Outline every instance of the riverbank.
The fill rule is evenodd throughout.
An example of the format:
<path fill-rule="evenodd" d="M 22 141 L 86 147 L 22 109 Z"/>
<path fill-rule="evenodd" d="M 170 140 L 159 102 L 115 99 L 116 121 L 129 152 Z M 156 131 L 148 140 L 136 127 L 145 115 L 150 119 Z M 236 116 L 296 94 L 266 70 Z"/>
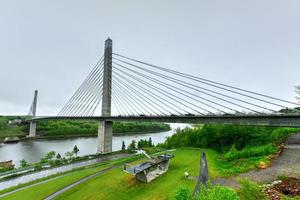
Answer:
<path fill-rule="evenodd" d="M 12 160 L 17 168 L 20 164 L 20 160 L 24 159 L 30 163 L 37 162 L 46 154 L 51 151 L 55 151 L 63 155 L 68 151 L 72 150 L 76 144 L 79 149 L 78 157 L 79 156 L 94 154 L 97 150 L 97 143 L 98 145 L 97 137 L 86 137 L 86 134 L 84 137 L 80 137 L 76 136 L 71 138 L 58 138 L 60 139 L 48 138 L 44 139 L 41 137 L 38 139 L 30 140 L 25 138 L 18 143 L 8 144 L 0 144 L 0 160 Z M 174 133 L 176 129 L 183 129 L 190 126 L 187 124 L 169 124 L 172 130 L 168 131 L 165 131 L 157 133 L 135 134 L 133 135 L 127 135 L 113 136 L 113 151 L 117 151 L 122 149 L 123 140 L 127 149 L 132 140 L 138 141 L 142 139 L 147 141 L 151 137 L 153 144 L 163 143 L 165 140 L 165 138 L 170 136 Z"/>
<path fill-rule="evenodd" d="M 23 141 L 38 140 L 61 140 L 66 139 L 83 138 L 93 138 L 97 137 L 97 133 L 93 134 L 77 134 L 71 135 L 73 134 L 65 135 L 39 135 L 37 132 L 37 136 L 34 138 L 27 137 L 27 135 L 23 135 L 19 136 L 19 141 Z M 122 136 L 130 136 L 139 135 L 154 134 L 162 132 L 164 131 L 162 131 L 157 130 L 157 131 L 142 132 L 136 133 L 138 132 L 133 132 L 117 133 L 113 133 L 113 136 L 117 136 L 115 137 Z M 0 142 L 4 142 L 5 137 L 0 139 Z M 171 129 L 171 128 L 167 130 L 165 131 L 170 131 Z"/>
<path fill-rule="evenodd" d="M 47 121 L 39 122 L 37 126 L 37 139 L 63 139 L 81 137 L 93 137 L 97 136 L 98 128 L 99 123 L 94 120 L 86 120 L 82 121 L 78 120 L 57 120 L 55 121 Z M 154 133 L 162 132 L 172 130 L 169 124 L 160 123 L 152 122 L 113 122 L 113 136 L 132 135 L 136 135 Z M 6 137 L 12 137 L 16 136 L 20 138 L 20 140 L 28 140 L 27 136 L 29 129 L 29 124 L 25 125 L 23 124 L 19 125 L 15 125 L 9 124 L 10 120 L 22 118 L 17 116 L 0 116 L 0 141 L 3 142 Z"/>

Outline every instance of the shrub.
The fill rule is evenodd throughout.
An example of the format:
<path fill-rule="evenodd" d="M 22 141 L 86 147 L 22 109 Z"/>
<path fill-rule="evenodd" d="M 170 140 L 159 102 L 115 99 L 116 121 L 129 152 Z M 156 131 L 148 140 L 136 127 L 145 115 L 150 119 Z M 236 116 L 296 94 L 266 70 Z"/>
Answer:
<path fill-rule="evenodd" d="M 208 188 L 202 187 L 200 192 L 197 196 L 196 199 L 199 200 L 239 200 L 239 198 L 237 194 L 234 190 L 230 188 L 217 185 L 211 188 Z"/>
<path fill-rule="evenodd" d="M 246 158 L 262 156 L 265 156 L 273 154 L 277 152 L 277 148 L 271 144 L 267 144 L 267 145 L 252 147 L 247 147 L 242 150 L 239 151 L 235 149 L 234 145 L 233 148 L 224 155 L 224 158 L 229 161 L 236 160 L 234 159 Z"/>
<path fill-rule="evenodd" d="M 192 200 L 193 198 L 191 193 L 188 188 L 182 187 L 181 187 L 176 191 L 174 199 L 177 200 Z"/>
<path fill-rule="evenodd" d="M 193 147 L 204 148 L 211 148 L 220 152 L 225 152 L 229 150 L 233 145 L 237 150 L 241 150 L 247 147 L 253 147 L 270 144 L 271 143 L 276 144 L 283 141 L 289 134 L 295 132 L 300 131 L 300 129 L 292 128 L 275 128 L 271 127 L 249 126 L 225 125 L 217 125 L 207 124 L 202 127 L 189 128 L 182 130 L 177 130 L 175 134 L 167 138 L 164 144 L 159 145 L 166 148 Z M 252 152 L 246 152 L 246 151 L 242 153 L 254 153 Z M 272 150 L 269 146 L 267 149 Z"/>
<path fill-rule="evenodd" d="M 265 193 L 263 193 L 262 189 L 256 183 L 252 182 L 248 179 L 242 179 L 240 180 L 239 181 L 240 185 L 240 189 L 238 192 L 239 196 L 241 200 L 267 200 L 267 197 Z"/>
<path fill-rule="evenodd" d="M 254 146 L 266 144 L 270 143 L 270 135 L 274 128 L 266 127 L 246 126 L 224 125 L 213 125 L 207 124 L 202 127 L 196 127 L 192 129 L 190 128 L 182 130 L 177 130 L 176 134 L 173 135 L 167 138 L 165 145 L 168 148 L 176 148 L 185 146 L 205 148 L 211 148 L 216 150 L 222 152 L 229 150 L 233 144 L 239 151 L 247 146 Z"/>
<path fill-rule="evenodd" d="M 202 186 L 200 191 L 197 195 L 193 197 L 190 191 L 186 188 L 179 188 L 176 193 L 175 196 L 174 200 L 239 200 L 239 198 L 237 194 L 234 190 L 223 186 L 218 185 L 214 186 L 210 186 L 206 187 Z"/>
<path fill-rule="evenodd" d="M 274 130 L 271 135 L 271 140 L 277 142 L 275 143 L 280 143 L 284 141 L 288 136 L 289 135 L 293 133 L 300 132 L 300 129 L 298 128 L 279 128 L 275 130 Z"/>

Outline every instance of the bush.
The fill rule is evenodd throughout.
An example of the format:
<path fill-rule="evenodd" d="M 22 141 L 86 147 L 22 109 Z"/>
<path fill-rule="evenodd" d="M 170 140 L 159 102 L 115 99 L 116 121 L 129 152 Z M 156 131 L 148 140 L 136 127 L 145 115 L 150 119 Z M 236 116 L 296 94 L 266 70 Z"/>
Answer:
<path fill-rule="evenodd" d="M 199 200 L 239 200 L 239 198 L 237 194 L 234 190 L 227 187 L 225 187 L 217 185 L 211 188 L 208 188 L 202 187 L 201 190 L 196 199 Z"/>
<path fill-rule="evenodd" d="M 241 200 L 266 200 L 268 199 L 266 195 L 259 186 L 255 183 L 250 181 L 251 180 L 246 179 L 242 179 L 239 181 L 240 185 L 240 189 L 238 192 L 239 196 Z"/>
<path fill-rule="evenodd" d="M 182 187 L 180 188 L 176 191 L 174 199 L 177 200 L 191 200 L 193 199 L 192 194 L 189 190 L 188 188 Z"/>
<path fill-rule="evenodd" d="M 247 147 L 244 149 L 239 151 L 235 149 L 234 145 L 233 148 L 224 155 L 224 158 L 229 161 L 236 160 L 234 159 L 246 158 L 262 156 L 265 156 L 273 154 L 277 152 L 277 148 L 271 144 L 267 144 L 267 145 L 252 147 Z"/>
<path fill-rule="evenodd" d="M 80 121 L 72 120 L 64 121 L 58 120 L 60 121 L 46 121 L 40 122 L 38 128 L 38 132 L 45 135 L 55 136 L 60 135 L 96 135 L 97 133 L 99 123 L 96 121 Z M 168 124 L 153 122 L 113 122 L 113 134 L 120 135 L 124 133 L 138 133 L 136 132 L 143 133 L 152 132 L 165 131 L 170 130 L 170 126 Z"/>
<path fill-rule="evenodd" d="M 207 124 L 202 127 L 198 127 L 181 130 L 177 130 L 176 134 L 173 135 L 167 138 L 165 145 L 168 148 L 176 148 L 185 146 L 205 148 L 211 148 L 216 150 L 220 152 L 224 152 L 230 149 L 234 145 L 239 151 L 247 146 L 254 146 L 266 144 L 270 143 L 270 135 L 274 128 L 266 127 L 245 126 L 223 125 L 211 125 Z"/>
<path fill-rule="evenodd" d="M 226 125 L 215 125 L 207 124 L 202 127 L 198 127 L 181 130 L 177 130 L 175 134 L 167 138 L 166 142 L 163 144 L 159 145 L 166 148 L 193 147 L 204 148 L 211 148 L 220 152 L 225 152 L 229 150 L 233 145 L 237 150 L 241 150 L 247 147 L 255 147 L 272 143 L 276 144 L 283 141 L 289 134 L 295 132 L 300 131 L 300 129 L 292 128 L 279 128 L 255 126 L 248 126 Z"/>
<path fill-rule="evenodd" d="M 199 194 L 197 194 L 194 198 L 192 195 L 190 191 L 186 188 L 179 188 L 175 195 L 175 200 L 239 200 L 239 198 L 237 194 L 234 190 L 223 186 L 218 185 L 214 186 L 210 186 L 206 187 L 202 186 Z"/>
<path fill-rule="evenodd" d="M 300 129 L 298 128 L 281 128 L 274 130 L 271 135 L 271 140 L 277 142 L 275 143 L 280 143 L 284 141 L 288 136 L 289 135 L 292 133 L 300 132 Z"/>

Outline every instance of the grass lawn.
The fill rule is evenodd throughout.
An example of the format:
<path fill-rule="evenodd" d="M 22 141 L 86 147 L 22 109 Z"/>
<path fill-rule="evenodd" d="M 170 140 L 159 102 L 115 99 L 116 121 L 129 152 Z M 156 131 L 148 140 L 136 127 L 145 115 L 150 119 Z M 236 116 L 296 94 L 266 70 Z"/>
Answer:
<path fill-rule="evenodd" d="M 134 156 L 134 157 L 119 159 L 114 161 L 110 161 L 90 166 L 78 171 L 76 169 L 74 172 L 66 173 L 63 175 L 57 175 L 62 177 L 57 177 L 57 178 L 48 182 L 35 186 L 32 187 L 1 198 L 2 199 L 19 199 L 26 200 L 39 199 L 43 199 L 58 190 L 82 178 L 95 173 L 99 171 L 120 163 L 136 160 L 138 157 Z M 30 183 L 28 184 L 23 184 L 22 186 L 18 186 L 1 191 L 1 194 L 26 186 L 30 185 Z M 45 180 L 45 178 L 40 179 L 42 180 L 33 181 L 32 184 Z M 50 178 L 54 177 L 56 176 L 50 176 L 52 177 Z M 32 197 L 34 196 L 35 198 Z"/>
<path fill-rule="evenodd" d="M 188 186 L 191 190 L 195 187 L 196 181 L 186 180 L 183 173 L 186 171 L 193 175 L 197 175 L 199 170 L 200 155 L 201 149 L 179 149 L 174 152 L 175 156 L 171 161 L 170 167 L 167 173 L 147 184 L 136 181 L 133 176 L 130 175 L 123 172 L 121 167 L 110 171 L 104 174 L 74 188 L 61 195 L 58 199 L 79 199 L 83 200 L 102 199 L 110 199 L 114 200 L 125 199 L 141 199 L 145 200 L 149 199 L 172 199 L 174 193 L 178 188 L 180 186 Z M 217 177 L 219 174 L 214 162 L 214 160 L 217 154 L 213 151 L 209 150 L 205 150 L 207 154 L 210 177 Z"/>
<path fill-rule="evenodd" d="M 171 161 L 170 167 L 168 172 L 160 177 L 147 184 L 138 182 L 130 175 L 122 171 L 122 167 L 117 168 L 110 171 L 86 182 L 68 191 L 59 197 L 58 199 L 121 199 L 172 199 L 174 193 L 180 185 L 189 187 L 191 190 L 195 187 L 196 181 L 186 180 L 183 175 L 186 170 L 188 172 L 192 175 L 197 175 L 199 170 L 200 154 L 202 150 L 190 148 L 183 148 L 172 152 L 175 156 Z M 113 161 L 115 162 L 93 168 L 81 170 L 56 179 L 46 183 L 14 193 L 3 198 L 4 199 L 20 199 L 24 200 L 35 199 L 42 199 L 48 196 L 52 193 L 68 185 L 81 178 L 117 163 L 119 161 Z M 215 164 L 216 152 L 211 150 L 204 150 L 207 154 L 210 176 L 215 177 L 220 176 L 219 171 Z"/>

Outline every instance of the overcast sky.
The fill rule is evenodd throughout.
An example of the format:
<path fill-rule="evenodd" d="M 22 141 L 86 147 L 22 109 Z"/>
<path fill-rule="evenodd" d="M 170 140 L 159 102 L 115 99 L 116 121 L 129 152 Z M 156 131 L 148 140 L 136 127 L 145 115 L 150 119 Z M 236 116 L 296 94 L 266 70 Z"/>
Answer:
<path fill-rule="evenodd" d="M 202 77 L 293 101 L 295 101 L 294 85 L 300 84 L 300 0 L 158 0 L 47 0 L 0 0 L 0 114 L 27 114 L 33 98 L 34 89 L 39 89 L 38 111 L 39 115 L 57 114 L 86 76 L 103 53 L 104 41 L 108 36 L 113 39 L 115 52 L 155 64 Z"/>

